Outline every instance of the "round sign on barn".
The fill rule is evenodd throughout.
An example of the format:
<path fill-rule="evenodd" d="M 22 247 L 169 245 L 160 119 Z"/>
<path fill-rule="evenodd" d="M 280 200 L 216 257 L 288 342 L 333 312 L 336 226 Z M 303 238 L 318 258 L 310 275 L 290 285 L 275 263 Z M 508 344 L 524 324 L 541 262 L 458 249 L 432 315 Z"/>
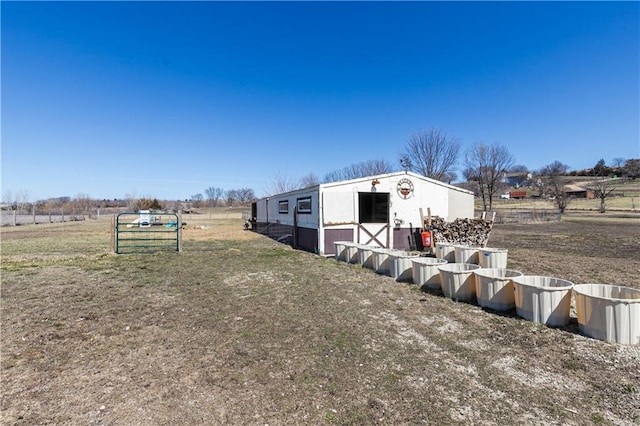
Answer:
<path fill-rule="evenodd" d="M 414 190 L 414 186 L 411 180 L 407 178 L 403 178 L 398 182 L 397 187 L 397 191 L 401 198 L 406 199 L 410 198 L 413 193 Z"/>

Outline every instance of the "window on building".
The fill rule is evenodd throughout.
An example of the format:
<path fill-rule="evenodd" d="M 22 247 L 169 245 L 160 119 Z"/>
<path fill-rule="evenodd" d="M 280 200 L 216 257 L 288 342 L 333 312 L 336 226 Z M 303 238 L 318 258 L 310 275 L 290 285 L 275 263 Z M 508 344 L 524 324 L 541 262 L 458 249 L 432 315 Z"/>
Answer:
<path fill-rule="evenodd" d="M 359 193 L 359 223 L 389 223 L 389 193 Z"/>
<path fill-rule="evenodd" d="M 279 201 L 278 206 L 278 212 L 281 214 L 287 214 L 289 206 L 288 205 L 288 200 L 283 200 L 285 201 Z"/>
<path fill-rule="evenodd" d="M 310 214 L 312 209 L 311 198 L 312 197 L 304 197 L 306 198 L 301 198 L 297 199 L 297 212 L 300 214 Z"/>

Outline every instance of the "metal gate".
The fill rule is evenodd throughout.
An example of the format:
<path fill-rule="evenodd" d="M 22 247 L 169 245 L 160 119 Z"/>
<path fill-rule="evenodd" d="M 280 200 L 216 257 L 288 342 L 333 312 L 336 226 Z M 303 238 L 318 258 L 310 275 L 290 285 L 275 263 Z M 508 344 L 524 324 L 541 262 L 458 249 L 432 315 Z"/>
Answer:
<path fill-rule="evenodd" d="M 147 211 L 121 213 L 113 217 L 112 243 L 115 254 L 134 253 L 153 253 L 161 251 L 182 252 L 182 224 L 181 215 L 173 213 L 158 213 Z"/>

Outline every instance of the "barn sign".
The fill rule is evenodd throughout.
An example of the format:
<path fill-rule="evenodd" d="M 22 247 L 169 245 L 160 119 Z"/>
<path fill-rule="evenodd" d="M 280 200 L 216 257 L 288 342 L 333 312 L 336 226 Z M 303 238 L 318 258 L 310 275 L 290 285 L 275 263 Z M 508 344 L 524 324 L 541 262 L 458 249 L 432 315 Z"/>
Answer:
<path fill-rule="evenodd" d="M 406 199 L 410 198 L 413 193 L 414 189 L 414 186 L 411 180 L 407 178 L 403 178 L 398 182 L 397 187 L 397 191 L 399 195 L 402 199 Z"/>

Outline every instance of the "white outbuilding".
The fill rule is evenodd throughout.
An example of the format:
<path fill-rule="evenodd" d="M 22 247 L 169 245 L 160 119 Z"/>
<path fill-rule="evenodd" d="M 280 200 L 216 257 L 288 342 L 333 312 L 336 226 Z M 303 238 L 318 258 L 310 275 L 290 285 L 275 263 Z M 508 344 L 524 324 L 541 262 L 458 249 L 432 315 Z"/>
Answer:
<path fill-rule="evenodd" d="M 432 215 L 451 221 L 457 218 L 472 218 L 474 214 L 474 194 L 467 190 L 413 173 L 404 171 L 343 181 L 327 183 L 263 198 L 253 203 L 252 208 L 253 229 L 270 237 L 288 241 L 294 246 L 324 255 L 334 254 L 334 241 L 352 241 L 358 243 L 398 249 L 413 249 L 417 242 L 420 249 L 420 207 L 425 213 L 429 207 Z"/>

